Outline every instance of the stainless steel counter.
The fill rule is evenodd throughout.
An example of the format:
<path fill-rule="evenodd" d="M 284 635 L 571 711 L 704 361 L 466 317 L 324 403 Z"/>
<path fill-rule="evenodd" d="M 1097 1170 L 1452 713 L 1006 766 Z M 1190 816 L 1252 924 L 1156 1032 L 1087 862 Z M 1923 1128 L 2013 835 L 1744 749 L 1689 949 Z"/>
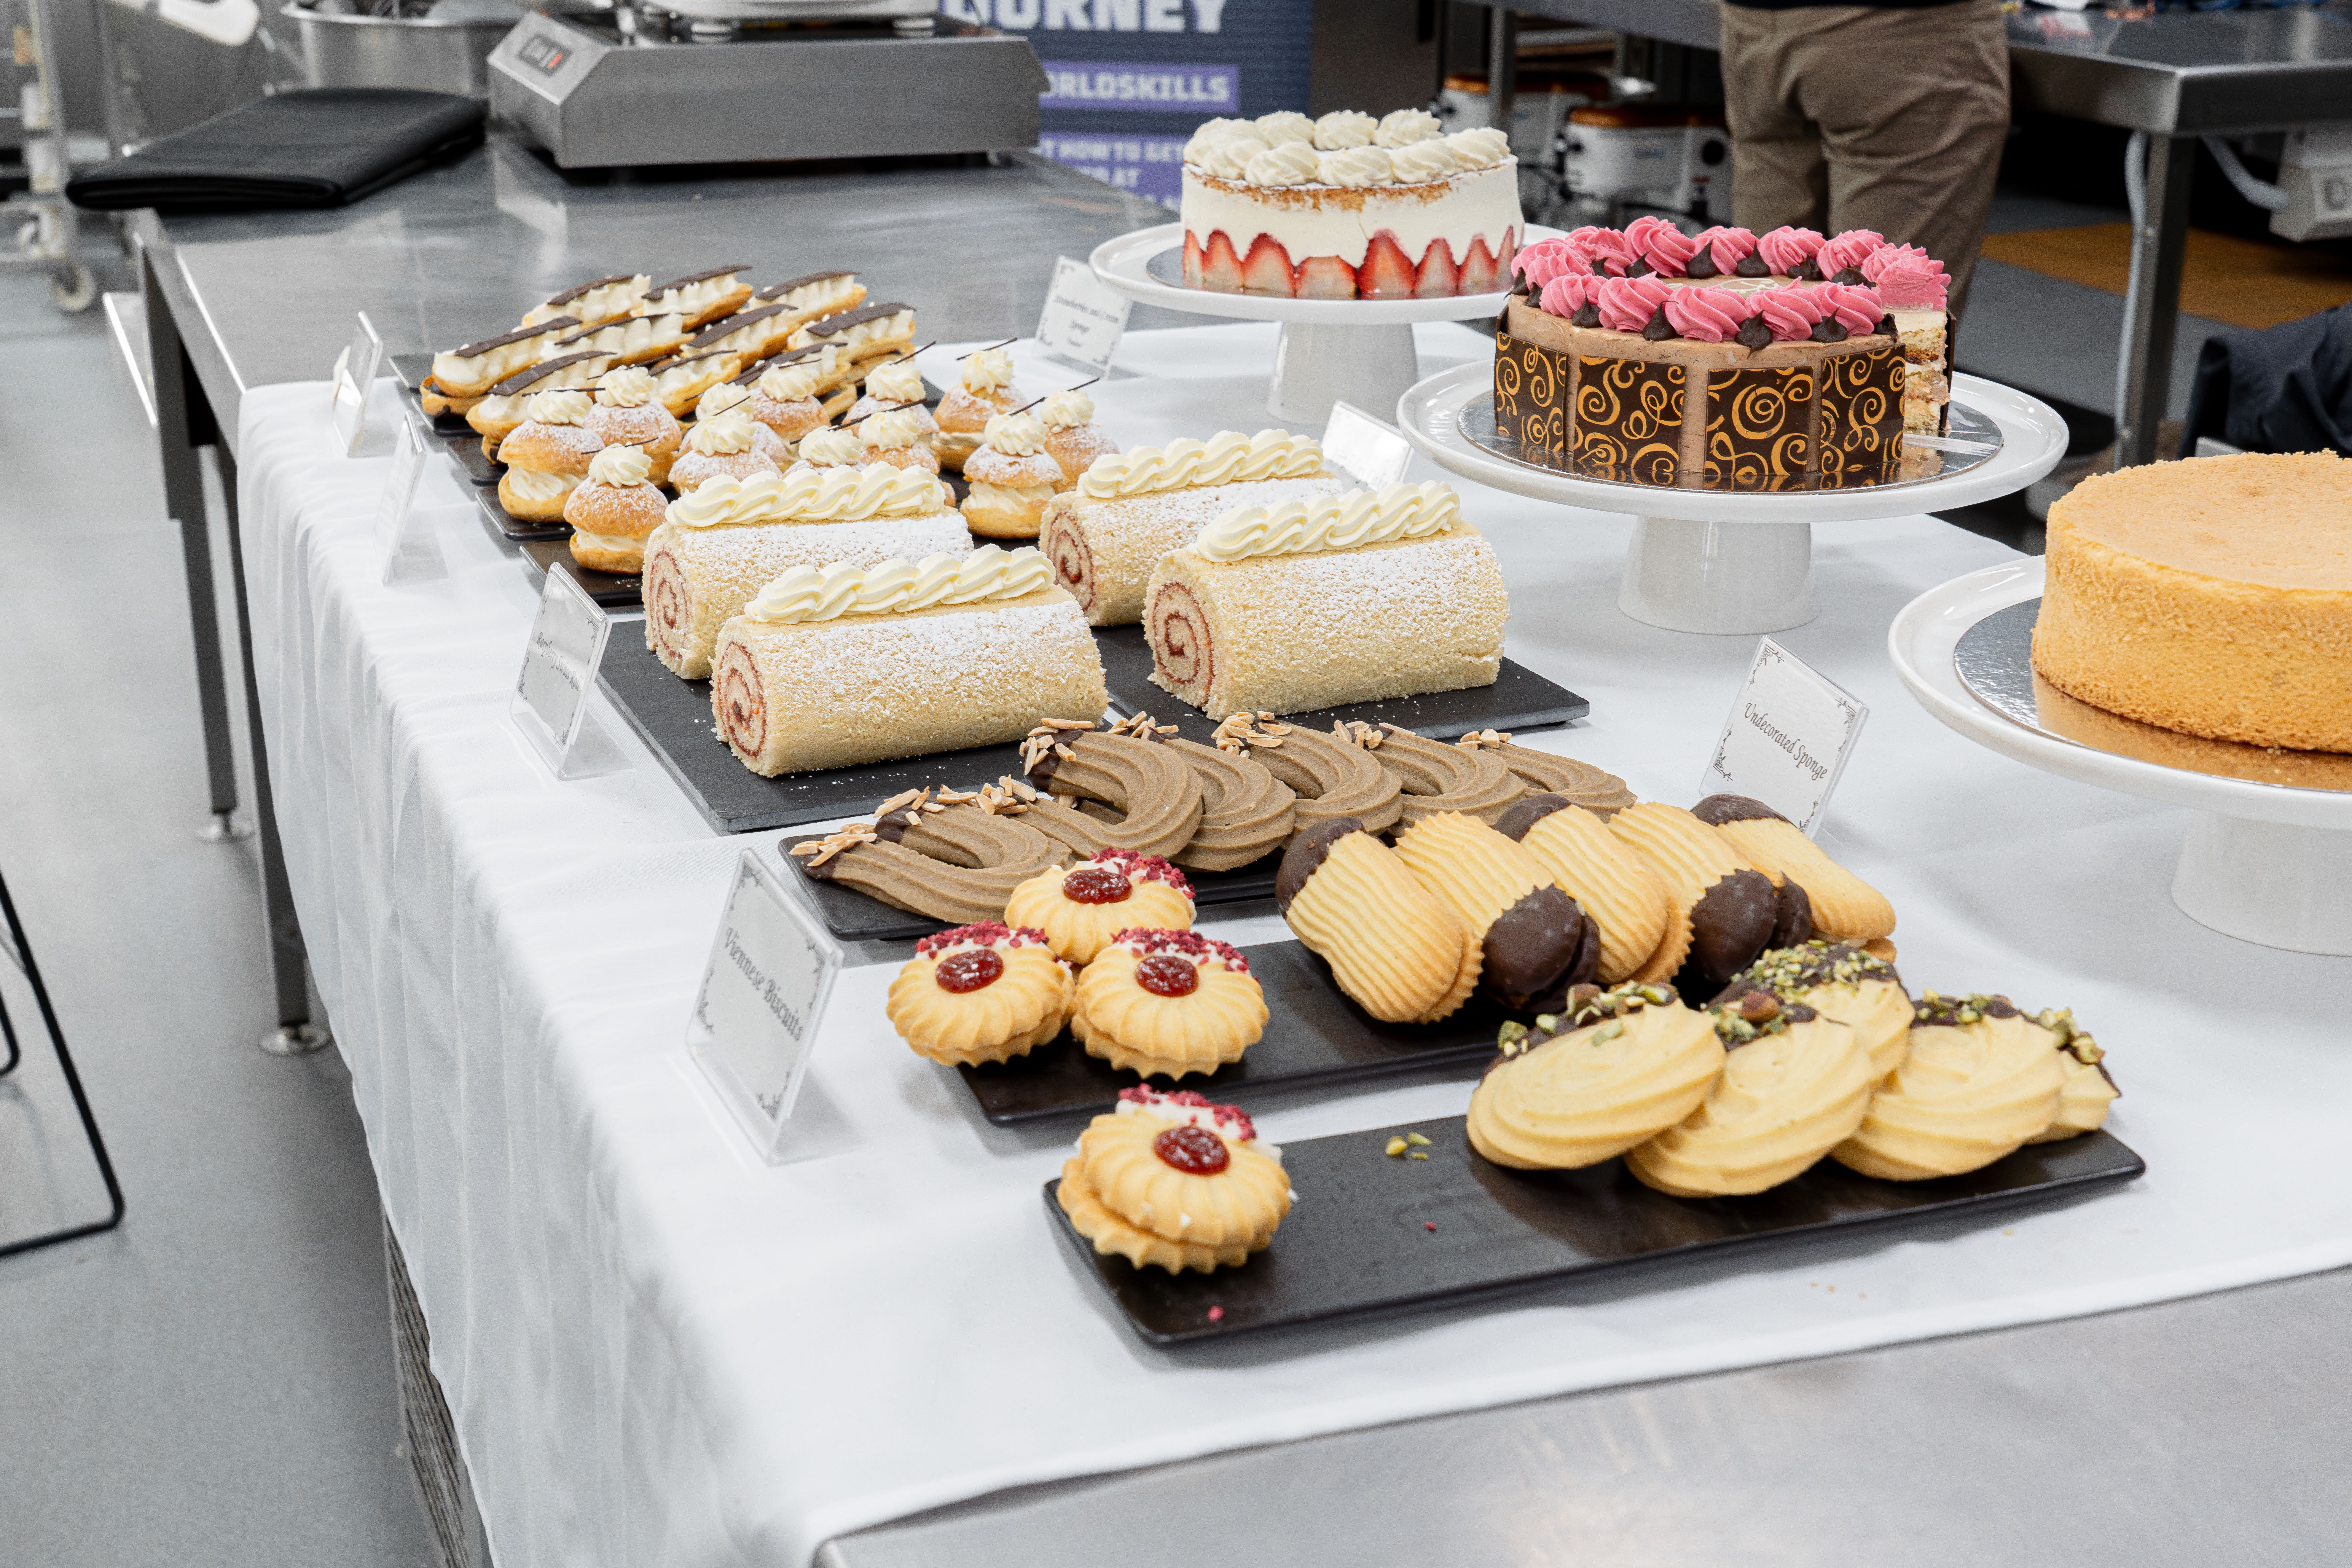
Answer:
<path fill-rule="evenodd" d="M 2332 1482 L 2352 1457 L 2352 1362 L 2340 1348 L 2352 1275 L 2341 1273 L 2155 1309 L 1646 1387 L 1603 1391 L 993 1497 L 829 1542 L 826 1568 L 1077 1564 L 1191 1565 L 1207 1547 L 1241 1561 L 1324 1563 L 1818 1563 L 1877 1556 L 1908 1564 L 2130 1561 L 2141 1564 L 2333 1561 L 2352 1533 L 2352 1492 Z M 193 453 L 215 417 L 230 432 L 244 387 L 324 375 L 356 310 L 367 309 L 395 351 L 445 345 L 500 324 L 530 299 L 619 265 L 661 272 L 742 260 L 772 276 L 827 264 L 855 266 L 878 292 L 918 303 L 926 336 L 1009 335 L 1033 325 L 1053 258 L 1159 218 L 1160 212 L 1064 170 L 1034 165 L 571 184 L 511 143 L 499 141 L 462 163 L 341 212 L 143 222 L 158 424 L 174 515 L 203 521 Z M 304 1019 L 299 934 L 281 890 L 270 898 L 284 1023 Z M 266 795 L 260 802 L 266 869 L 278 881 Z"/>

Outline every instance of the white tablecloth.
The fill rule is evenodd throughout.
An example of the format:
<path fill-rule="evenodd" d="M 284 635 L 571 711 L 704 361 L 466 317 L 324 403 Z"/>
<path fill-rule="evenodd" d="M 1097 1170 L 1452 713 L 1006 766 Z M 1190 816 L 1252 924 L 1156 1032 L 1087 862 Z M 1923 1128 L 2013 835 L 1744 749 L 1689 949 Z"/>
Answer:
<path fill-rule="evenodd" d="M 385 588 L 370 526 L 387 461 L 329 457 L 320 386 L 259 388 L 243 405 L 241 489 L 269 756 L 295 898 L 501 1568 L 799 1565 L 830 1535 L 1003 1487 L 1568 1391 L 2095 1311 L 2316 1269 L 2352 1259 L 2352 1152 L 2338 1110 L 2352 1092 L 2344 962 L 2251 948 L 2193 925 L 2165 895 L 2185 816 L 2056 780 L 1992 756 L 1937 726 L 1900 691 L 1882 649 L 1887 621 L 1916 592 L 2008 552 L 1927 517 L 1822 528 L 1823 616 L 1782 639 L 1874 708 L 1824 841 L 1895 900 L 1905 973 L 1915 988 L 2005 990 L 2025 1005 L 2071 1005 L 2101 1038 L 2127 1092 L 2111 1125 L 2149 1162 L 2146 1181 L 2064 1205 L 1761 1256 L 1386 1322 L 1164 1355 L 1130 1338 L 1049 1228 L 1039 1191 L 1066 1141 L 988 1128 L 949 1073 L 911 1056 L 879 1015 L 900 950 L 854 953 L 823 1028 L 798 1163 L 762 1164 L 683 1052 L 683 1023 L 736 855 L 776 837 L 715 838 L 608 709 L 600 717 L 635 767 L 569 784 L 551 778 L 505 718 L 533 591 L 438 470 L 426 479 L 450 578 Z M 1472 489 L 1464 510 L 1495 539 L 1513 595 L 1510 654 L 1591 699 L 1591 721 L 1536 741 L 1618 771 L 1647 795 L 1687 803 L 1753 645 L 1642 627 L 1612 607 L 1624 522 Z M 1261 426 L 1270 327 L 1135 335 L 1120 362 L 1153 376 L 1097 386 L 1103 422 L 1127 444 Z M 1280 1142 L 1460 1111 L 1470 1086 L 1459 1080 L 1276 1103 L 1260 1122 Z M 1423 328 L 1424 369 L 1486 351 L 1456 327 Z M 1282 935 L 1271 912 L 1205 925 L 1237 942 Z"/>

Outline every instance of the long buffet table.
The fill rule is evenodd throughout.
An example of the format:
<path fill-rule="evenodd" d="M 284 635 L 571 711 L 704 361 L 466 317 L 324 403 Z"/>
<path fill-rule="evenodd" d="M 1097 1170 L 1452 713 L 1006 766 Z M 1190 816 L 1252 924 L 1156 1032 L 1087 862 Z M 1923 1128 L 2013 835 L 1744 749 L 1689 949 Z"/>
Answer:
<path fill-rule="evenodd" d="M 1789 1561 L 1825 1561 L 1907 1522 L 1922 1563 L 2007 1553 L 2210 1561 L 2228 1545 L 2322 1557 L 2348 1508 L 2306 1468 L 2352 1447 L 2342 1413 L 2352 1376 L 2323 1330 L 2346 1300 L 2343 1274 L 2098 1320 L 2082 1315 L 2336 1268 L 2352 1258 L 2337 962 L 2244 947 L 2194 926 L 2164 898 L 2173 815 L 2011 766 L 1940 730 L 1902 694 L 1882 654 L 1886 621 L 1915 593 L 2007 552 L 1927 517 L 1822 531 L 1822 618 L 1783 639 L 1874 706 L 1832 816 L 1832 846 L 1895 898 L 1911 983 L 2074 1005 L 2108 1044 L 2127 1093 L 2113 1126 L 2150 1162 L 2146 1181 L 2069 1205 L 1432 1315 L 1191 1353 L 1146 1352 L 1108 1313 L 1051 1231 L 1036 1195 L 1062 1142 L 991 1130 L 879 1021 L 878 994 L 902 952 L 856 952 L 824 1028 L 809 1103 L 813 1158 L 761 1165 L 685 1059 L 683 1021 L 737 850 L 776 837 L 715 838 L 608 710 L 631 768 L 569 784 L 547 776 L 502 717 L 532 599 L 518 563 L 462 510 L 452 475 L 427 479 L 450 578 L 388 589 L 376 580 L 370 524 L 386 464 L 325 456 L 322 388 L 310 384 L 360 307 L 404 351 L 455 340 L 577 274 L 744 259 L 775 274 L 843 262 L 925 310 L 924 334 L 978 340 L 1035 298 L 1051 256 L 1153 216 L 1073 176 L 1032 167 L 870 174 L 701 186 L 572 186 L 498 143 L 461 167 L 340 214 L 153 226 L 152 296 L 234 447 L 257 679 L 289 898 L 356 1087 L 389 1216 L 408 1259 L 498 1562 L 583 1563 L 1193 1563 L 1207 1543 L 1302 1559 L 1530 1560 L 1598 1547 L 1621 1561 L 1742 1554 L 1768 1530 Z M 1496 540 L 1514 596 L 1511 655 L 1592 700 L 1589 723 L 1532 739 L 1622 772 L 1645 795 L 1687 800 L 1750 646 L 1639 627 L 1612 608 L 1624 524 L 1472 489 L 1465 508 Z M 1097 402 L 1127 443 L 1261 423 L 1270 328 L 1134 332 Z M 1458 1112 L 1469 1085 L 1445 1078 L 1267 1106 L 1277 1142 Z M 1421 329 L 1425 370 L 1485 350 L 1460 328 Z M 1270 910 L 1203 923 L 1230 941 L 1278 939 Z M 2166 1462 L 2195 1453 L 2211 1468 L 2185 1489 Z"/>

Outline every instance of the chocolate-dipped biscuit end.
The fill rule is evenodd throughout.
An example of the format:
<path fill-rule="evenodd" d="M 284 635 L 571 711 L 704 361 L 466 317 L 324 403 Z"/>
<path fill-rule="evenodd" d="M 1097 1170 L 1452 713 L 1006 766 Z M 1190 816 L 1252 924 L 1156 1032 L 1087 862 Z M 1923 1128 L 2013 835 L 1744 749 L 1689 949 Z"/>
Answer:
<path fill-rule="evenodd" d="M 1791 879 L 1785 878 L 1778 893 L 1775 926 L 1768 945 L 1769 950 L 1800 947 L 1811 939 L 1812 929 L 1809 894 Z"/>
<path fill-rule="evenodd" d="M 1511 1011 L 1528 1011 L 1541 995 L 1564 989 L 1563 978 L 1580 955 L 1590 923 L 1577 902 L 1556 886 L 1540 886 L 1504 910 L 1494 920 L 1485 937 L 1481 985 Z"/>
<path fill-rule="evenodd" d="M 1494 823 L 1496 830 L 1514 841 L 1521 841 L 1535 824 L 1546 816 L 1572 804 L 1559 794 L 1538 793 L 1526 795 L 1506 807 Z"/>
<path fill-rule="evenodd" d="M 1783 814 L 1751 797 L 1727 794 L 1717 794 L 1703 799 L 1691 808 L 1692 815 L 1703 822 L 1717 826 L 1729 822 L 1750 820 L 1789 820 Z"/>
<path fill-rule="evenodd" d="M 1342 816 L 1316 826 L 1297 837 L 1286 850 L 1276 874 L 1275 894 L 1278 910 L 1285 914 L 1304 886 L 1328 858 L 1337 841 L 1350 833 L 1364 831 L 1360 818 Z"/>
<path fill-rule="evenodd" d="M 1703 893 L 1690 913 L 1693 931 L 1692 945 L 1684 969 L 1675 984 L 1686 994 L 1712 994 L 1755 959 L 1769 944 L 1779 916 L 1778 891 L 1763 873 L 1744 868 L 1728 873 Z"/>

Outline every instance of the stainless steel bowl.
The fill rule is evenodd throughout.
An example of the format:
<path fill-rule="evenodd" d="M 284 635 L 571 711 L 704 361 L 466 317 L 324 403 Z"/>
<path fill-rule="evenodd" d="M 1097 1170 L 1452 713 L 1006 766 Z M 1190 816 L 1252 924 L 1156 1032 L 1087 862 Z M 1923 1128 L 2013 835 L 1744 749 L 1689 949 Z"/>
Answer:
<path fill-rule="evenodd" d="M 514 25 L 514 18 L 472 21 L 331 14 L 299 4 L 287 4 L 280 13 L 299 25 L 308 83 L 314 87 L 365 86 L 414 88 L 487 97 L 488 84 L 486 60 L 495 46 Z"/>

